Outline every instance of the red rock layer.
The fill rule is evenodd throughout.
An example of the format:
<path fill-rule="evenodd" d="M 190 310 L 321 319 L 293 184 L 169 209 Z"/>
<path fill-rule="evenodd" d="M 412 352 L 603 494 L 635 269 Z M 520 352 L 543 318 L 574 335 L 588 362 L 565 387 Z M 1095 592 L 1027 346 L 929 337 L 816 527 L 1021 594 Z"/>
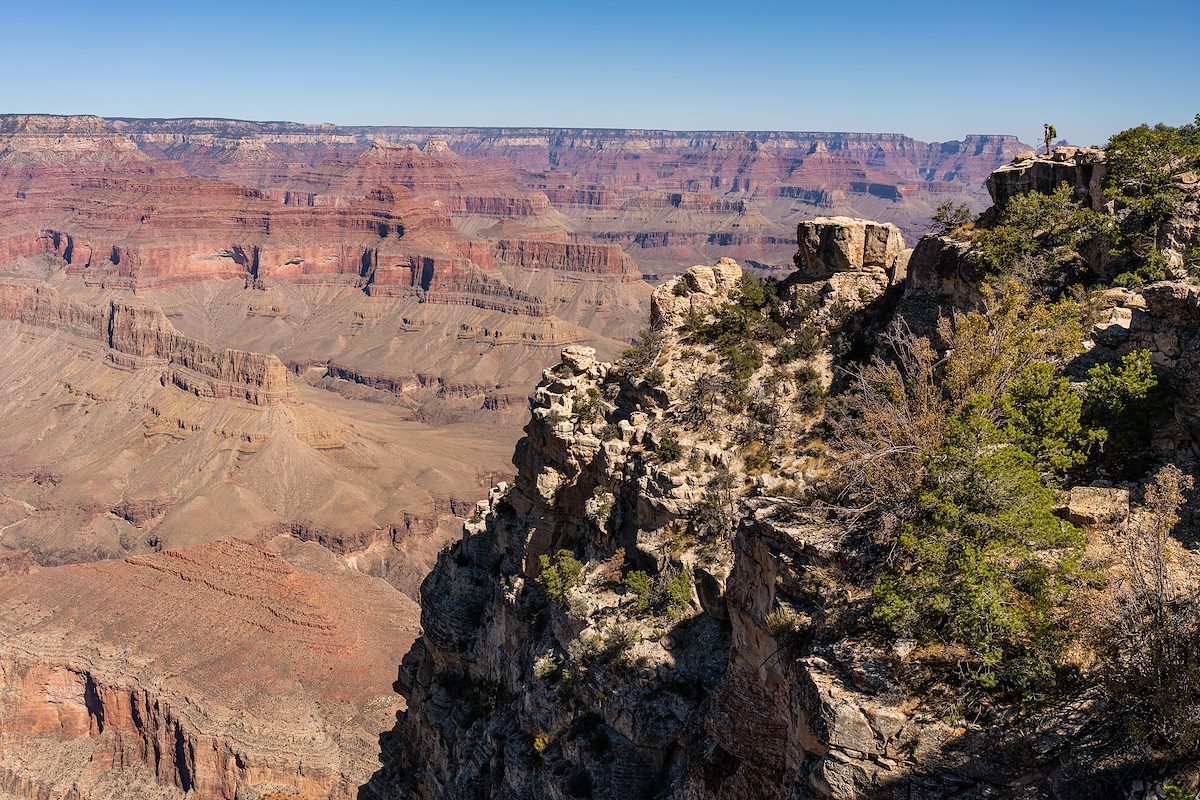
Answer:
<path fill-rule="evenodd" d="M 601 277 L 620 282 L 629 282 L 641 280 L 641 274 L 634 263 L 617 245 L 578 243 L 568 243 L 535 239 L 500 239 L 493 244 L 494 258 L 498 261 L 523 269 L 547 269 L 568 275 Z"/>
<path fill-rule="evenodd" d="M 220 182 L 189 178 L 156 178 L 94 177 L 77 181 L 55 200 L 30 208 L 34 201 L 17 197 L 0 229 L 0 259 L 7 260 L 50 252 L 91 282 L 133 286 L 157 285 L 209 278 L 338 278 L 363 283 L 378 252 L 393 249 L 402 238 L 406 248 L 438 248 L 442 240 L 461 238 L 445 215 L 414 203 L 404 189 L 379 187 L 358 200 L 336 203 L 327 197 L 298 199 Z"/>
<path fill-rule="evenodd" d="M 276 791 L 292 797 L 350 799 L 373 767 L 376 731 L 392 714 L 384 696 L 392 676 L 388 663 L 413 640 L 415 605 L 380 581 L 349 571 L 323 573 L 299 569 L 265 548 L 228 538 L 186 551 L 50 569 L 4 580 L 0 588 L 0 619 L 7 636 L 0 646 L 0 678 L 7 689 L 0 699 L 0 791 L 31 798 L 121 796 L 101 791 L 107 781 L 148 773 L 149 784 L 130 789 L 140 796 L 187 796 L 202 800 L 224 800 Z"/>
<path fill-rule="evenodd" d="M 10 159 L 46 185 L 46 165 L 30 162 L 30 152 L 91 149 L 85 160 L 114 169 L 118 163 L 157 175 L 216 177 L 253 188 L 282 190 L 287 204 L 311 204 L 320 194 L 358 198 L 381 183 L 402 186 L 443 213 L 460 218 L 537 219 L 539 227 L 571 231 L 578 242 L 591 234 L 622 245 L 646 270 L 705 256 L 735 255 L 774 264 L 787 256 L 770 238 L 789 237 L 796 215 L 814 211 L 867 216 L 897 223 L 909 235 L 921 232 L 934 206 L 947 196 L 985 206 L 984 178 L 1024 147 L 1011 136 L 969 136 L 960 141 L 927 144 L 896 134 L 741 132 L 677 132 L 648 130 L 400 128 L 259 123 L 222 120 L 115 120 L 45 116 L 0 118 L 0 147 L 21 152 Z M 293 258 L 346 261 L 354 254 L 303 253 L 283 256 L 281 270 Z M 30 244 L 0 244 L 0 251 L 29 253 Z M 675 241 L 662 245 L 658 233 L 676 235 Z M 558 212 L 572 217 L 564 226 Z"/>
<path fill-rule="evenodd" d="M 381 184 L 403 186 L 417 197 L 435 200 L 439 209 L 458 215 L 476 215 L 500 218 L 519 218 L 539 215 L 550 211 L 550 203 L 544 194 L 521 189 L 519 173 L 505 162 L 494 159 L 463 159 L 435 139 L 422 148 L 411 144 L 394 144 L 373 140 L 368 148 L 353 158 L 337 158 L 324 162 L 315 170 L 298 174 L 273 175 L 268 180 L 268 184 L 305 188 L 316 192 L 357 197 L 369 188 Z"/>

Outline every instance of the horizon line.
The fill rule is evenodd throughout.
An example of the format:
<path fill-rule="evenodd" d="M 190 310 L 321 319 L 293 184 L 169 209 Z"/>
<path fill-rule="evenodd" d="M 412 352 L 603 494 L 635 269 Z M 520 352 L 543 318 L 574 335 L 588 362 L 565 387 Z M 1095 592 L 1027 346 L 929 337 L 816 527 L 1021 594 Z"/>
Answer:
<path fill-rule="evenodd" d="M 453 130 L 471 131 L 510 130 L 622 132 L 720 134 L 785 134 L 834 136 L 845 135 L 897 136 L 929 144 L 939 144 L 954 141 L 962 141 L 974 137 L 1006 137 L 1024 144 L 1016 133 L 963 133 L 961 139 L 923 140 L 899 131 L 839 130 L 805 130 L 774 128 L 747 129 L 729 128 L 693 128 L 625 127 L 558 125 L 466 125 L 418 124 L 305 122 L 283 119 L 269 120 L 214 116 L 109 116 L 91 113 L 38 112 L 0 112 L 0 118 L 24 117 L 94 118 L 106 121 L 135 122 L 173 122 L 202 121 L 244 123 L 259 125 L 286 125 L 311 128 L 330 127 L 348 130 L 361 129 Z"/>

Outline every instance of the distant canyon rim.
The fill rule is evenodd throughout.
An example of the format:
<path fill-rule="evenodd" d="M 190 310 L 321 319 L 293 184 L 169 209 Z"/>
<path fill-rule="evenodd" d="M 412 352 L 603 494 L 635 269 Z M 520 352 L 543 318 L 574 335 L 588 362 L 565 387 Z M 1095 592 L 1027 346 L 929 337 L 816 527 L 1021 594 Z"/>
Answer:
<path fill-rule="evenodd" d="M 533 388 L 566 345 L 587 345 L 609 360 L 640 337 L 655 285 L 694 266 L 732 257 L 762 276 L 791 272 L 799 221 L 840 214 L 892 222 L 913 241 L 945 199 L 984 209 L 988 174 L 1028 148 L 1012 136 L 986 135 L 930 144 L 896 134 L 505 128 L 348 127 L 206 119 L 108 119 L 90 116 L 6 115 L 0 126 L 0 431 L 0 798 L 350 798 L 377 767 L 378 736 L 396 722 L 395 668 L 419 633 L 418 587 L 445 542 L 455 537 L 494 483 L 512 477 L 512 449 L 527 420 Z"/>

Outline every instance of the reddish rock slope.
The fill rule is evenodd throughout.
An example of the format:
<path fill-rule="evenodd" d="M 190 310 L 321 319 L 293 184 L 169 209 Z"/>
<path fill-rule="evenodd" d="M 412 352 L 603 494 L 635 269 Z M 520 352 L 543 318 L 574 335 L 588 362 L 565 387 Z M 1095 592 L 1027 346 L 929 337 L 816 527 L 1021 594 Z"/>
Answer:
<path fill-rule="evenodd" d="M 382 582 L 335 566 L 297 567 L 269 549 L 232 539 L 185 551 L 43 570 L 0 580 L 0 680 L 0 794 L 24 798 L 187 797 L 205 800 L 264 797 L 275 791 L 297 798 L 349 798 L 373 767 L 376 732 L 388 724 L 397 706 L 387 695 L 395 654 L 406 650 L 416 633 L 416 605 Z"/>

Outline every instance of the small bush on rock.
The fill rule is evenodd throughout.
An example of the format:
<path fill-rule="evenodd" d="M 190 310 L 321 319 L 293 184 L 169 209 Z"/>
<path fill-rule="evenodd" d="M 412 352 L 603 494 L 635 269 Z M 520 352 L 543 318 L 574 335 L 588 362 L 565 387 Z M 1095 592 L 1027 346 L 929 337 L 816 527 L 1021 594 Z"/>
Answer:
<path fill-rule="evenodd" d="M 946 200 L 937 207 L 931 219 L 929 231 L 935 235 L 947 235 L 970 222 L 973 216 L 968 206 L 962 203 L 957 204 L 952 200 Z"/>
<path fill-rule="evenodd" d="M 598 389 L 594 387 L 590 387 L 583 396 L 575 398 L 573 406 L 573 411 L 581 423 L 588 424 L 595 421 L 600 410 L 600 401 L 601 397 Z"/>
<path fill-rule="evenodd" d="M 559 603 L 565 603 L 569 592 L 580 583 L 582 574 L 582 565 L 570 550 L 559 549 L 552 558 L 544 554 L 538 558 L 541 569 L 536 581 L 550 599 Z"/>
<path fill-rule="evenodd" d="M 634 570 L 626 574 L 623 579 L 623 584 L 635 598 L 635 607 L 638 612 L 644 613 L 650 610 L 652 579 L 644 570 Z"/>
<path fill-rule="evenodd" d="M 634 609 L 640 614 L 652 613 L 665 615 L 674 620 L 678 620 L 692 607 L 691 598 L 691 581 L 686 572 L 680 571 L 670 575 L 660 574 L 652 578 L 649 574 L 641 570 L 634 570 L 627 573 L 622 582 L 634 599 Z"/>
<path fill-rule="evenodd" d="M 628 373 L 634 375 L 640 375 L 652 366 L 660 354 L 663 344 L 663 336 L 661 332 L 648 328 L 640 332 L 637 344 L 623 351 L 618 365 Z"/>

